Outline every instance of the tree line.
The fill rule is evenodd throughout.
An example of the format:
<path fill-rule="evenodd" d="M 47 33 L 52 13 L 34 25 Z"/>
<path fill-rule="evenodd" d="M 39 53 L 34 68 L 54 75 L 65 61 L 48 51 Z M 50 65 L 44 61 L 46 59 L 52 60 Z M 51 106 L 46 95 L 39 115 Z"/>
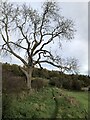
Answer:
<path fill-rule="evenodd" d="M 48 86 L 55 86 L 59 88 L 64 88 L 70 90 L 81 90 L 82 87 L 86 87 L 90 85 L 90 76 L 86 75 L 72 74 L 65 74 L 61 72 L 52 70 L 52 71 L 46 69 L 34 68 L 32 75 L 32 79 L 33 79 L 31 84 L 33 88 L 37 89 L 41 89 L 40 88 L 50 85 Z M 25 79 L 25 75 L 21 70 L 18 65 L 14 64 L 11 65 L 7 63 L 3 64 L 2 65 L 3 70 L 4 70 L 8 72 L 9 72 L 13 73 L 11 74 L 15 76 L 20 76 Z M 19 80 L 18 82 L 20 82 Z"/>

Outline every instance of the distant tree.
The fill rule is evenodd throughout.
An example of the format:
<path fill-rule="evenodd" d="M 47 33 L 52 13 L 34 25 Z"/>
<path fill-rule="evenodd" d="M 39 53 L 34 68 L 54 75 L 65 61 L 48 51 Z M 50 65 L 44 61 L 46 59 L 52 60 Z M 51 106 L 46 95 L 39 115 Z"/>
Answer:
<path fill-rule="evenodd" d="M 1 49 L 3 53 L 9 53 L 17 58 L 24 64 L 25 68 L 21 68 L 27 78 L 27 86 L 31 91 L 31 84 L 32 74 L 33 68 L 37 65 L 39 65 L 40 68 L 42 68 L 42 63 L 47 63 L 60 68 L 65 67 L 66 69 L 66 66 L 61 66 L 57 63 L 55 61 L 55 57 L 52 53 L 52 52 L 46 49 L 46 46 L 54 41 L 55 42 L 59 41 L 60 45 L 61 43 L 61 39 L 64 38 L 68 40 L 73 39 L 74 37 L 75 30 L 73 21 L 69 19 L 65 19 L 60 13 L 60 9 L 57 3 L 55 2 L 44 2 L 41 8 L 41 12 L 37 12 L 39 11 L 33 9 L 30 5 L 25 4 L 21 5 L 23 4 L 18 5 L 14 3 L 5 2 L 1 2 L 0 7 L 0 40 L 1 38 L 0 45 L 0 49 Z M 23 56 L 18 52 L 19 51 L 24 54 L 23 55 Z M 23 57 L 24 56 L 25 54 L 26 59 Z"/>
<path fill-rule="evenodd" d="M 79 72 L 79 68 L 78 61 L 76 58 L 66 58 L 66 59 L 59 57 L 61 56 L 56 56 L 56 59 L 55 57 L 54 62 L 55 62 L 61 67 L 58 67 L 60 71 L 60 73 L 65 73 L 66 72 L 73 73 L 77 74 Z"/>

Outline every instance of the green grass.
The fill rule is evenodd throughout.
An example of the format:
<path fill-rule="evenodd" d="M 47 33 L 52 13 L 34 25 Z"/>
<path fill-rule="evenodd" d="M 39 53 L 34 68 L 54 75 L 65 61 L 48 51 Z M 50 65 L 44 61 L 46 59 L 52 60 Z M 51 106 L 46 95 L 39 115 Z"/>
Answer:
<path fill-rule="evenodd" d="M 48 87 L 45 88 L 40 90 L 40 91 L 36 93 L 35 94 L 34 91 L 32 95 L 28 95 L 24 93 L 20 94 L 19 96 L 13 95 L 3 95 L 3 118 L 64 118 L 70 119 L 68 118 L 85 118 L 87 115 L 84 109 L 87 108 L 87 93 L 86 95 L 83 91 L 82 94 L 79 92 L 69 92 L 65 90 L 59 89 L 55 87 L 54 88 Z M 84 100 L 81 99 L 85 98 L 84 99 Z M 54 95 L 55 97 L 52 96 Z M 72 96 L 74 97 L 71 97 Z"/>
<path fill-rule="evenodd" d="M 88 92 L 81 92 L 69 91 L 66 90 L 65 92 L 69 95 L 75 97 L 82 105 L 83 103 L 83 105 L 88 112 Z"/>

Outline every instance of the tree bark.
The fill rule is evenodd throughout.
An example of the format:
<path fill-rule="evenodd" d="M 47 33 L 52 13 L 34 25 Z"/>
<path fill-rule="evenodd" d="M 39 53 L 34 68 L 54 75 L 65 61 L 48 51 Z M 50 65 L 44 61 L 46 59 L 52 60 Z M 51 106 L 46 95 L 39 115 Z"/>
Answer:
<path fill-rule="evenodd" d="M 24 69 L 20 67 L 22 71 L 25 75 L 26 77 L 26 81 L 28 90 L 31 90 L 32 89 L 31 85 L 32 75 L 33 68 L 31 67 L 27 68 L 27 70 Z"/>
<path fill-rule="evenodd" d="M 27 79 L 27 86 L 30 91 L 32 89 L 31 85 L 32 75 L 32 68 L 31 66 L 28 70 Z"/>

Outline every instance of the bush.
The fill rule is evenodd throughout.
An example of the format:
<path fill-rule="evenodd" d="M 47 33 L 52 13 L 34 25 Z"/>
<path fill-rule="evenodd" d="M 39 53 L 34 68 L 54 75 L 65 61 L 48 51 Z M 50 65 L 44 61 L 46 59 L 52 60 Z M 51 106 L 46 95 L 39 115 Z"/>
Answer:
<path fill-rule="evenodd" d="M 60 87 L 62 86 L 62 83 L 58 77 L 54 77 L 50 79 L 49 84 L 53 86 Z"/>
<path fill-rule="evenodd" d="M 11 65 L 7 63 L 6 63 L 2 64 L 2 66 L 3 70 L 10 71 L 11 71 Z"/>
<path fill-rule="evenodd" d="M 10 116 L 10 107 L 12 102 L 11 99 L 12 101 L 11 97 L 8 97 L 6 93 L 5 96 L 3 93 L 2 100 L 2 118 L 8 118 L 6 117 Z"/>
<path fill-rule="evenodd" d="M 63 79 L 63 88 L 71 90 L 69 89 L 72 89 L 72 80 L 68 79 Z"/>
<path fill-rule="evenodd" d="M 24 76 L 24 74 L 20 69 L 18 65 L 14 64 L 11 66 L 11 67 L 12 72 L 17 76 Z"/>
<path fill-rule="evenodd" d="M 46 69 L 44 69 L 34 68 L 32 75 L 34 77 L 36 77 L 47 78 L 45 79 L 49 78 L 49 71 Z"/>
<path fill-rule="evenodd" d="M 59 75 L 57 71 L 52 71 L 54 70 L 50 71 L 49 72 L 49 78 L 59 77 Z"/>
<path fill-rule="evenodd" d="M 32 87 L 33 88 L 36 90 L 40 90 L 38 89 L 48 86 L 48 80 L 46 79 L 44 79 L 36 77 L 36 79 L 35 77 L 32 81 L 32 85 L 31 83 Z"/>
<path fill-rule="evenodd" d="M 73 79 L 69 80 L 71 79 L 67 79 L 63 81 L 63 88 L 70 90 L 81 90 L 81 88 L 83 85 L 83 83 L 79 80 L 74 80 L 76 79 L 72 80 Z"/>
<path fill-rule="evenodd" d="M 72 83 L 72 89 L 75 90 L 81 90 L 82 84 L 80 80 L 73 80 Z"/>

